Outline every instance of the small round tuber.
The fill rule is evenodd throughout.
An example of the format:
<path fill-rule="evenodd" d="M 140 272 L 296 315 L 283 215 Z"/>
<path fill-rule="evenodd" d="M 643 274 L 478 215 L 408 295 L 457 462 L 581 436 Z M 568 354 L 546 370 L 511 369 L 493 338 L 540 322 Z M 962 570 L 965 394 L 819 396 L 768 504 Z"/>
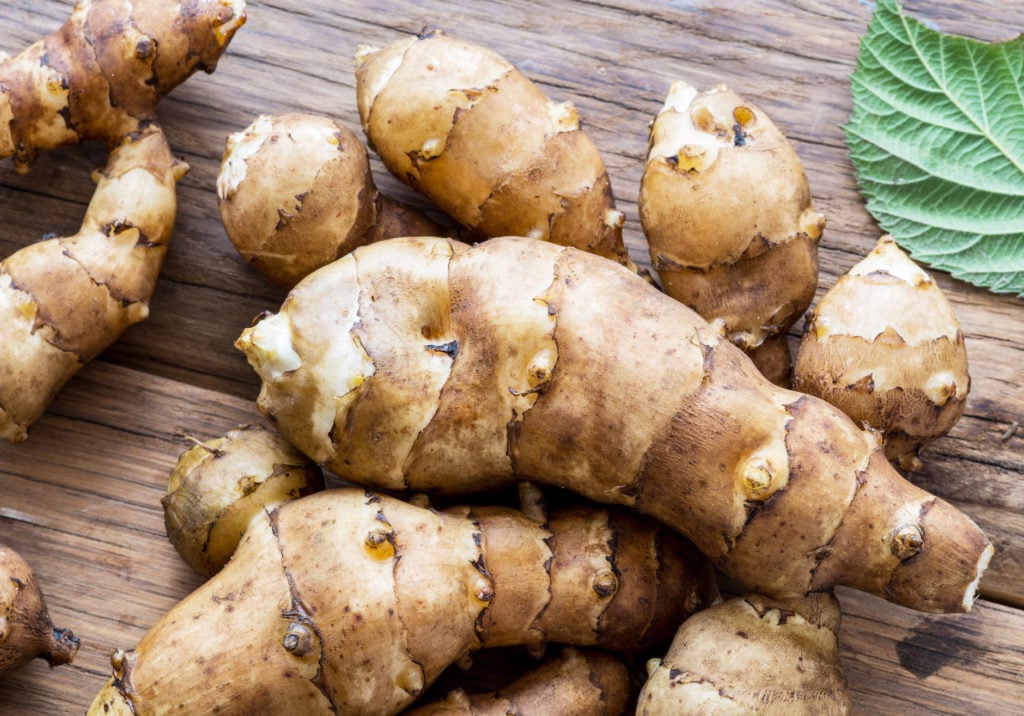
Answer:
<path fill-rule="evenodd" d="M 808 319 L 795 364 L 794 388 L 834 403 L 856 421 L 882 432 L 886 455 L 906 471 L 920 468 L 919 452 L 931 441 L 947 433 L 962 415 L 970 387 L 965 340 L 953 310 L 936 283 L 899 248 L 891 236 L 883 236 L 869 255 L 854 266 L 825 294 Z"/>
<path fill-rule="evenodd" d="M 444 230 L 420 210 L 380 194 L 372 178 L 368 157 L 360 140 L 345 126 L 329 118 L 311 114 L 293 113 L 275 116 L 261 115 L 249 127 L 228 137 L 217 182 L 218 204 L 226 234 L 242 257 L 273 283 L 287 288 L 312 271 L 366 243 L 397 236 L 444 235 Z"/>
<path fill-rule="evenodd" d="M 70 663 L 78 652 L 79 640 L 70 630 L 55 628 L 52 623 L 41 591 L 27 562 L 13 549 L 0 544 L 0 674 L 16 669 L 36 658 L 43 658 L 52 666 Z"/>
<path fill-rule="evenodd" d="M 717 604 L 688 618 L 681 626 L 663 659 L 653 659 L 648 665 L 649 677 L 638 698 L 637 716 L 675 716 L 679 714 L 762 714 L 766 716 L 836 716 L 850 712 L 850 696 L 839 658 L 837 634 L 840 620 L 839 601 L 828 592 L 790 600 L 771 599 L 755 594 Z"/>
<path fill-rule="evenodd" d="M 818 280 L 817 246 L 826 220 L 813 209 L 807 179 L 798 155 L 783 134 L 762 110 L 722 85 L 702 93 L 682 80 L 672 84 L 663 107 L 651 125 L 649 151 L 639 194 L 640 219 L 649 245 L 651 258 L 666 293 L 689 306 L 710 321 L 718 321 L 728 339 L 749 353 L 763 373 L 776 384 L 788 385 L 792 364 L 784 334 L 811 304 Z"/>
<path fill-rule="evenodd" d="M 322 470 L 276 433 L 259 425 L 244 425 L 226 433 L 224 437 L 200 443 L 182 453 L 169 479 L 168 492 L 162 499 L 167 535 L 182 558 L 199 574 L 208 577 L 218 572 L 231 557 L 249 522 L 254 516 L 285 502 L 324 489 Z"/>

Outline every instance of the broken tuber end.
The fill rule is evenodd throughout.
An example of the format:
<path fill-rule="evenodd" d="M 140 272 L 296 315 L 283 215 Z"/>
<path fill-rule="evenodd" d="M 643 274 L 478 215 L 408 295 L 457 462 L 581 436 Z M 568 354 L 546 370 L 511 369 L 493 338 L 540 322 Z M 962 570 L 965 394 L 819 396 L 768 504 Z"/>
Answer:
<path fill-rule="evenodd" d="M 52 642 L 47 652 L 42 655 L 51 667 L 67 664 L 72 662 L 80 647 L 80 639 L 74 635 L 71 630 L 63 628 L 53 628 L 52 633 Z"/>
<path fill-rule="evenodd" d="M 989 564 L 991 559 L 994 554 L 994 547 L 990 543 L 987 548 L 983 551 L 978 560 L 976 576 L 975 580 L 970 583 L 964 593 L 962 604 L 963 611 L 968 612 L 972 609 L 973 605 L 980 593 L 980 581 Z"/>

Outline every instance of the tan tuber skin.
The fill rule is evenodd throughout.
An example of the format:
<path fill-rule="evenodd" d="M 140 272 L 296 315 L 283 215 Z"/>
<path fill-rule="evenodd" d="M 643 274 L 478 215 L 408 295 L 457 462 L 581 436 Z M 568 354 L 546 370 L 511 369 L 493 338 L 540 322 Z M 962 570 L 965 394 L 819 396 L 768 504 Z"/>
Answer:
<path fill-rule="evenodd" d="M 857 422 L 868 425 L 882 432 L 887 456 L 905 470 L 920 469 L 919 453 L 929 442 L 947 433 L 962 415 L 970 388 L 967 354 L 963 335 L 953 310 L 936 283 L 899 248 L 890 236 L 883 236 L 868 256 L 854 266 L 824 295 L 807 321 L 795 364 L 794 387 L 836 405 Z"/>
<path fill-rule="evenodd" d="M 219 571 L 230 558 L 251 519 L 264 510 L 325 488 L 320 469 L 275 432 L 258 425 L 243 425 L 218 438 L 199 443 L 181 454 L 170 476 L 167 493 L 162 500 L 167 535 L 182 558 L 200 575 L 208 578 Z"/>
<path fill-rule="evenodd" d="M 629 674 L 621 659 L 606 652 L 568 647 L 562 652 L 498 691 L 468 695 L 461 689 L 454 690 L 443 700 L 406 711 L 404 716 L 522 716 L 619 716 L 626 712 L 631 694 Z"/>
<path fill-rule="evenodd" d="M 51 622 L 43 597 L 29 566 L 22 557 L 10 548 L 0 544 L 0 674 L 14 670 L 37 658 L 43 658 L 52 666 L 70 663 L 78 652 L 79 640 L 70 630 L 55 628 Z"/>
<path fill-rule="evenodd" d="M 666 292 L 711 321 L 718 321 L 727 338 L 749 353 L 763 374 L 777 384 L 788 387 L 793 366 L 784 335 L 812 302 L 818 282 L 818 245 L 826 220 L 812 208 L 812 199 L 801 161 L 786 138 L 762 110 L 723 86 L 702 92 L 682 81 L 672 83 L 663 107 L 651 125 L 649 151 L 639 194 L 640 219 L 650 248 L 651 259 Z"/>
<path fill-rule="evenodd" d="M 922 611 L 969 610 L 993 548 L 978 527 L 957 509 L 904 480 L 886 460 L 876 438 L 825 401 L 775 386 L 761 376 L 744 354 L 687 307 L 656 290 L 636 274 L 583 251 L 507 236 L 470 247 L 447 239 L 392 240 L 367 246 L 312 274 L 294 288 L 279 311 L 248 328 L 236 342 L 262 379 L 259 408 L 298 449 L 343 477 L 384 488 L 455 494 L 481 491 L 521 479 L 564 487 L 597 501 L 630 506 L 680 531 L 746 590 L 792 597 L 845 584 Z"/>
<path fill-rule="evenodd" d="M 369 161 L 361 141 L 350 130 L 334 120 L 318 115 L 294 113 L 274 116 L 261 115 L 249 127 L 228 137 L 218 179 L 218 204 L 225 231 L 241 257 L 272 282 L 288 289 L 310 272 L 364 244 L 397 236 L 444 235 L 444 230 L 420 210 L 379 193 L 371 176 Z"/>
<path fill-rule="evenodd" d="M 554 513 L 542 523 L 513 508 L 461 507 L 440 512 L 355 488 L 338 488 L 280 505 L 255 519 L 226 567 L 163 617 L 133 650 L 114 655 L 114 677 L 92 703 L 90 714 L 206 713 L 393 714 L 410 705 L 448 666 L 479 648 L 556 642 L 634 651 L 667 641 L 680 621 L 716 598 L 713 573 L 694 548 L 671 531 L 610 509 L 576 507 Z"/>
<path fill-rule="evenodd" d="M 78 233 L 29 245 L 0 262 L 0 436 L 15 443 L 26 438 L 27 431 L 67 380 L 84 364 L 112 343 L 127 326 L 145 318 L 175 218 L 175 185 L 188 168 L 172 156 L 154 113 L 159 99 L 199 69 L 210 71 L 245 17 L 243 0 L 136 1 L 82 0 L 62 28 L 0 64 L 0 158 L 13 157 L 16 170 L 25 173 L 39 152 L 79 141 L 102 140 L 111 148 L 107 165 L 95 175 L 97 187 Z"/>
<path fill-rule="evenodd" d="M 840 605 L 833 595 L 825 593 L 789 600 L 777 600 L 754 594 L 720 603 L 688 618 L 679 629 L 664 658 L 648 663 L 649 677 L 639 695 L 636 716 L 662 716 L 755 713 L 767 716 L 839 716 L 850 712 L 850 695 L 840 662 L 837 636 L 840 620 Z"/>
<path fill-rule="evenodd" d="M 623 215 L 615 209 L 609 178 L 596 147 L 581 127 L 577 111 L 570 103 L 555 103 L 515 67 L 494 52 L 435 31 L 406 38 L 384 48 L 360 46 L 357 51 L 357 104 L 368 142 L 395 176 L 417 189 L 470 231 L 474 240 L 507 235 L 526 236 L 584 249 L 634 268 L 622 241 Z"/>

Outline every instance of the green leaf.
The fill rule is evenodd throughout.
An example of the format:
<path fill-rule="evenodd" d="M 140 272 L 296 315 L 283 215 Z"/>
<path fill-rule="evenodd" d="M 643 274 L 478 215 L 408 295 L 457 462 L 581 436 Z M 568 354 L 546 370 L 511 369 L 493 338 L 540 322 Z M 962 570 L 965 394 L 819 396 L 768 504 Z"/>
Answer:
<path fill-rule="evenodd" d="M 843 129 L 867 208 L 882 228 L 917 260 L 995 292 L 1024 295 L 1024 35 L 1003 43 L 986 43 L 935 31 L 903 13 L 897 0 L 880 0 L 861 44 L 856 68 L 851 78 L 854 112 Z"/>

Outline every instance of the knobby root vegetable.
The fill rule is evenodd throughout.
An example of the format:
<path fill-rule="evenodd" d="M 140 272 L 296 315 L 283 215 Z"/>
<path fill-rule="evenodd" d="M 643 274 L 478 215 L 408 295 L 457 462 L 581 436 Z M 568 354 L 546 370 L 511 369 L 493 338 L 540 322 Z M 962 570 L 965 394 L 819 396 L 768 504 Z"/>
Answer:
<path fill-rule="evenodd" d="M 263 381 L 258 406 L 284 435 L 307 455 L 345 478 L 390 489 L 451 493 L 477 492 L 521 478 L 564 487 L 595 500 L 632 506 L 683 533 L 743 588 L 776 596 L 800 596 L 841 583 L 926 612 L 968 610 L 993 547 L 975 524 L 954 507 L 904 480 L 887 461 L 876 437 L 823 400 L 777 387 L 762 377 L 745 355 L 690 309 L 658 291 L 638 275 L 583 251 L 507 236 L 470 247 L 448 239 L 403 239 L 368 245 L 307 277 L 292 290 L 278 313 L 265 315 L 236 341 Z"/>
<path fill-rule="evenodd" d="M 228 137 L 217 184 L 219 210 L 226 233 L 240 255 L 252 266 L 277 285 L 289 288 L 310 272 L 361 245 L 386 238 L 422 235 L 433 236 L 444 235 L 444 230 L 420 210 L 379 193 L 372 178 L 369 161 L 361 141 L 345 125 L 319 115 L 293 113 L 275 116 L 261 115 L 249 127 Z"/>
<path fill-rule="evenodd" d="M 258 425 L 243 425 L 216 439 L 198 443 L 181 454 L 171 474 L 166 494 L 162 500 L 167 535 L 182 558 L 200 575 L 208 577 L 220 570 L 233 554 L 248 524 L 255 515 L 269 508 L 323 489 L 324 482 L 321 470 L 274 431 Z"/>
<path fill-rule="evenodd" d="M 173 157 L 154 115 L 158 100 L 200 68 L 210 72 L 244 17 L 243 0 L 138 0 L 133 3 L 110 0 L 82 0 L 62 28 L 0 64 L 0 158 L 13 157 L 16 170 L 26 172 L 39 152 L 79 141 L 104 140 L 111 149 L 106 167 L 95 175 L 98 185 L 78 234 L 28 245 L 0 263 L 0 438 L 21 441 L 60 388 L 85 363 L 112 343 L 128 325 L 144 319 L 175 218 L 175 184 L 188 168 Z"/>
<path fill-rule="evenodd" d="M 649 661 L 649 677 L 638 699 L 637 716 L 758 713 L 766 716 L 837 715 L 850 713 L 850 696 L 839 658 L 837 634 L 840 620 L 840 605 L 833 595 L 824 593 L 793 600 L 779 600 L 751 594 L 710 607 L 684 621 L 664 658 Z"/>
<path fill-rule="evenodd" d="M 666 292 L 711 321 L 719 320 L 727 338 L 748 352 L 764 374 L 775 383 L 788 387 L 792 363 L 784 334 L 812 303 L 818 279 L 818 244 L 826 221 L 814 210 L 807 179 L 798 155 L 782 133 L 761 109 L 722 85 L 703 92 L 680 80 L 672 84 L 663 107 L 651 125 L 649 151 L 639 194 L 639 214 L 653 263 Z"/>
<path fill-rule="evenodd" d="M 839 407 L 856 421 L 882 431 L 887 456 L 905 470 L 920 469 L 919 451 L 931 441 L 947 433 L 962 415 L 970 387 L 967 354 L 963 334 L 953 310 L 938 285 L 899 248 L 890 236 L 883 236 L 869 255 L 854 266 L 824 295 L 806 323 L 795 366 L 794 388 L 820 397 Z"/>
<path fill-rule="evenodd" d="M 382 49 L 361 44 L 357 51 L 357 102 L 362 125 L 370 145 L 394 175 L 420 191 L 469 230 L 475 240 L 506 235 L 527 236 L 587 250 L 633 267 L 621 237 L 624 215 L 615 209 L 610 181 L 598 151 L 581 126 L 576 108 L 570 102 L 554 103 L 518 69 L 494 52 L 435 31 L 403 39 Z"/>
<path fill-rule="evenodd" d="M 52 666 L 70 663 L 78 652 L 79 640 L 70 630 L 55 628 L 51 621 L 42 595 L 30 567 L 19 554 L 7 546 L 0 544 L 0 674 L 14 670 L 37 658 L 43 658 Z"/>
<path fill-rule="evenodd" d="M 667 642 L 682 619 L 716 598 L 713 573 L 694 548 L 671 531 L 610 509 L 577 507 L 554 513 L 543 524 L 510 507 L 460 507 L 440 512 L 355 488 L 336 488 L 286 503 L 255 518 L 229 564 L 160 620 L 132 651 L 114 654 L 114 677 L 93 702 L 90 714 L 203 713 L 393 714 L 409 705 L 448 666 L 478 648 L 554 642 L 630 650 Z"/>
<path fill-rule="evenodd" d="M 461 688 L 451 692 L 444 700 L 424 705 L 405 712 L 405 716 L 506 716 L 511 713 L 520 716 L 575 716 L 581 714 L 596 716 L 619 716 L 626 712 L 631 693 L 629 673 L 621 659 L 607 652 L 567 647 L 559 654 L 498 691 L 468 695 Z"/>

